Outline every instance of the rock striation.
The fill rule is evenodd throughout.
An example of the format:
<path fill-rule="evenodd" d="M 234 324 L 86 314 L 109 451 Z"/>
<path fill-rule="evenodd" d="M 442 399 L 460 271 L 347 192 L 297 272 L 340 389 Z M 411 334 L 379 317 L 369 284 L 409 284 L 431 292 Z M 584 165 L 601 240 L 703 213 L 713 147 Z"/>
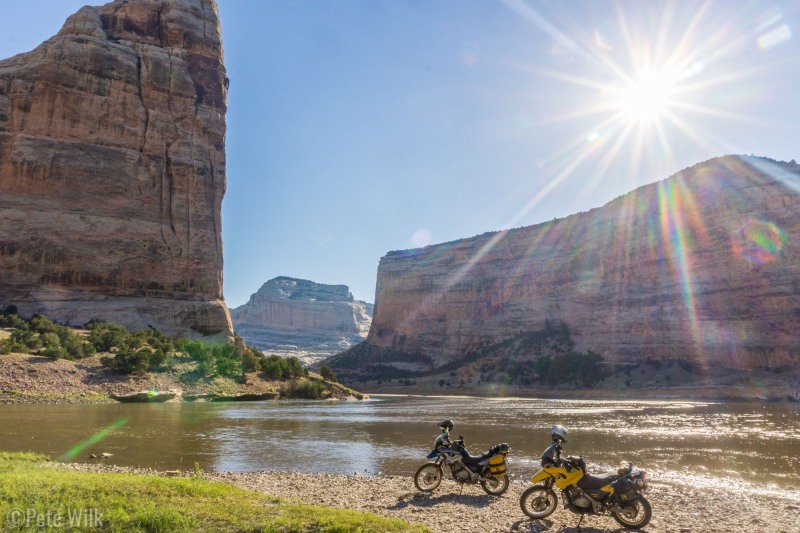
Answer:
<path fill-rule="evenodd" d="M 193 336 L 232 333 L 232 327 L 222 293 L 221 203 L 225 189 L 225 117 L 228 82 L 224 65 L 218 12 L 214 0 L 120 0 L 98 7 L 85 7 L 68 19 L 59 33 L 34 50 L 0 62 L 0 303 L 16 305 L 21 314 L 42 313 L 52 319 L 74 325 L 98 318 L 137 329 L 152 326 L 171 334 Z"/>
<path fill-rule="evenodd" d="M 579 352 L 595 351 L 611 362 L 628 363 L 654 359 L 678 359 L 734 368 L 789 365 L 800 363 L 800 183 L 800 165 L 755 157 L 727 156 L 700 163 L 658 183 L 641 187 L 599 208 L 555 221 L 412 250 L 391 252 L 381 259 L 378 271 L 375 312 L 365 348 L 371 364 L 381 363 L 403 368 L 401 361 L 415 361 L 417 371 L 456 365 L 467 356 L 526 332 L 543 330 L 546 323 L 565 323 Z"/>
<path fill-rule="evenodd" d="M 330 355 L 344 350 L 366 338 L 371 322 L 371 304 L 355 300 L 346 285 L 330 285 L 287 277 L 277 277 L 263 284 L 261 288 L 251 296 L 247 303 L 230 311 L 235 329 L 248 343 L 266 352 L 297 356 L 306 362 L 312 363 Z"/>

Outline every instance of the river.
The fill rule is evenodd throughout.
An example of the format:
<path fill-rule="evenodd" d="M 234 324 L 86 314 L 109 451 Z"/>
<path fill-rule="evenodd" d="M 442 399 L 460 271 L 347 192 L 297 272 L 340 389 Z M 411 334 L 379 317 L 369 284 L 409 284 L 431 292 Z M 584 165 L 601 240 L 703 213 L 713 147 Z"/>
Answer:
<path fill-rule="evenodd" d="M 105 463 L 167 470 L 200 468 L 223 471 L 290 470 L 312 472 L 412 475 L 432 446 L 440 419 L 452 418 L 456 425 L 454 435 L 464 435 L 468 449 L 476 455 L 501 440 L 512 445 L 509 467 L 513 477 L 528 477 L 537 469 L 539 456 L 549 443 L 549 428 L 557 422 L 570 430 L 565 452 L 584 456 L 591 471 L 602 471 L 627 459 L 650 471 L 652 480 L 671 484 L 733 488 L 800 500 L 800 404 L 724 403 L 682 401 L 615 401 L 415 396 L 377 396 L 366 402 L 286 402 L 65 405 L 0 405 L 0 451 L 36 451 L 58 459 L 90 463 L 90 454 L 112 453 Z"/>

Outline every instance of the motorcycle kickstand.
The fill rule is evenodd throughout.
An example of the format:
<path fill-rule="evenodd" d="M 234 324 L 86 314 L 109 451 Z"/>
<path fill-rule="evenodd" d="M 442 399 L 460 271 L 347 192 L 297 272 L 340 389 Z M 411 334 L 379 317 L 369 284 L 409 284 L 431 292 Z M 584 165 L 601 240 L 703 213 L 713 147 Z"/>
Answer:
<path fill-rule="evenodd" d="M 581 514 L 579 521 L 576 527 L 577 527 L 578 531 L 581 531 L 581 525 L 583 518 L 584 520 L 585 515 L 583 514 Z"/>
<path fill-rule="evenodd" d="M 463 488 L 464 484 L 462 482 L 460 485 L 460 490 L 459 495 L 462 495 L 463 491 Z"/>

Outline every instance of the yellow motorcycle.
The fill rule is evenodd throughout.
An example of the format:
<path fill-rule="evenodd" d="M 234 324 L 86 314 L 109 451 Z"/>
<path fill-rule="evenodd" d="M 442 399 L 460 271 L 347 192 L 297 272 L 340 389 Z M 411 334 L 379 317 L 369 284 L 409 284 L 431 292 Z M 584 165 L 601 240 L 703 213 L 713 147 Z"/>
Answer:
<path fill-rule="evenodd" d="M 567 430 L 560 426 L 554 426 L 552 430 L 553 443 L 542 456 L 542 468 L 529 480 L 537 485 L 529 488 L 521 494 L 520 505 L 524 513 L 531 518 L 540 519 L 547 517 L 555 511 L 558 504 L 558 499 L 553 487 L 560 489 L 564 507 L 574 513 L 581 515 L 581 522 L 586 514 L 599 515 L 610 514 L 615 520 L 626 528 L 639 529 L 650 523 L 652 512 L 651 505 L 643 495 L 648 488 L 646 471 L 639 469 L 628 463 L 615 472 L 596 475 L 587 473 L 585 461 L 580 457 L 561 458 L 561 444 L 566 441 Z"/>

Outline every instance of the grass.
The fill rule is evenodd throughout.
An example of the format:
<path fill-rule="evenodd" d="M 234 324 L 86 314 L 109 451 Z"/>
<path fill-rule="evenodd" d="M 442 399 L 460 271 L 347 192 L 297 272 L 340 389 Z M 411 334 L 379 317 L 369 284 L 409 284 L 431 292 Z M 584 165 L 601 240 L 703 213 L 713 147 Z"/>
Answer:
<path fill-rule="evenodd" d="M 199 476 L 187 478 L 169 478 L 133 474 L 80 472 L 52 467 L 44 456 L 27 453 L 0 453 L 0 531 L 96 531 L 125 532 L 221 531 L 228 532 L 322 533 L 428 531 L 421 526 L 372 514 L 291 502 L 217 482 L 208 481 Z M 15 528 L 10 518 L 14 509 L 21 510 L 23 516 L 32 516 L 28 523 Z M 75 528 L 68 521 L 84 509 L 82 522 Z M 97 515 L 89 514 L 95 508 Z M 93 522 L 96 516 L 101 523 Z"/>

